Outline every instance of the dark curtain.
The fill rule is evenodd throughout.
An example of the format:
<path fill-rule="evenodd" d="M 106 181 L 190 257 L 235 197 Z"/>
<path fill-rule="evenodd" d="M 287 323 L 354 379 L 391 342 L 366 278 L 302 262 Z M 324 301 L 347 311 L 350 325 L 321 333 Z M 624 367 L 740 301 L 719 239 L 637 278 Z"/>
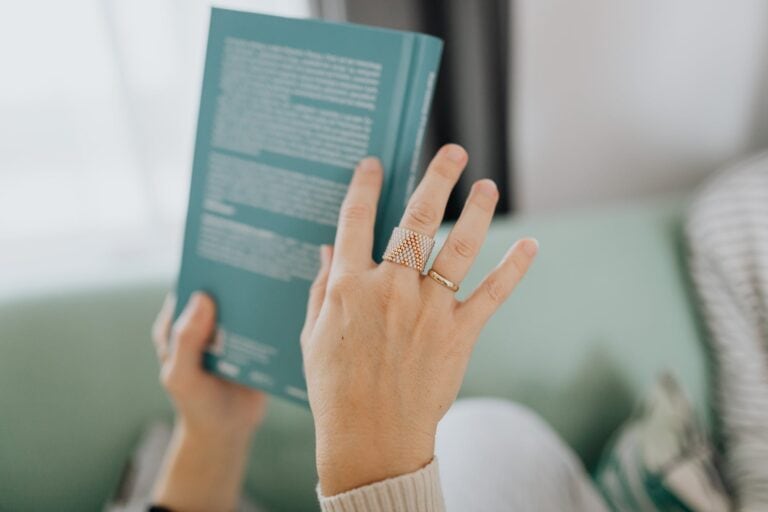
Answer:
<path fill-rule="evenodd" d="M 498 212 L 512 211 L 511 165 L 510 86 L 511 53 L 510 48 L 510 0 L 344 0 L 319 0 L 319 14 L 324 17 L 400 29 L 421 31 L 444 39 L 445 47 L 423 154 L 426 161 L 440 145 L 449 142 L 461 143 L 470 153 L 469 166 L 448 205 L 448 218 L 457 218 L 472 182 L 485 177 L 492 178 L 498 184 L 501 196 Z"/>

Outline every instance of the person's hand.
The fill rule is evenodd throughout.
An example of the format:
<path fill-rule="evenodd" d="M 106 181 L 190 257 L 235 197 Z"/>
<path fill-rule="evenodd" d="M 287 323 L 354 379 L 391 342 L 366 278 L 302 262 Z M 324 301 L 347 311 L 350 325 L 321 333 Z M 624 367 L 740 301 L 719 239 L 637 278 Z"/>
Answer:
<path fill-rule="evenodd" d="M 190 298 L 184 310 L 171 329 L 171 324 L 175 301 L 172 296 L 167 297 L 152 329 L 153 339 L 161 368 L 160 379 L 172 399 L 178 415 L 186 430 L 206 435 L 222 435 L 249 436 L 263 419 L 268 396 L 264 393 L 217 377 L 205 371 L 202 365 L 203 353 L 215 335 L 216 313 L 214 302 L 204 293 L 196 292 Z"/>
<path fill-rule="evenodd" d="M 153 328 L 153 339 L 161 368 L 161 381 L 171 397 L 177 413 L 173 439 L 153 494 L 154 502 L 174 510 L 195 511 L 233 510 L 237 502 L 252 434 L 264 418 L 267 400 L 266 394 L 219 378 L 205 371 L 202 366 L 203 353 L 215 334 L 216 315 L 214 302 L 204 293 L 195 293 L 191 297 L 181 315 L 171 329 L 174 301 L 172 297 L 167 298 Z"/>
<path fill-rule="evenodd" d="M 341 209 L 334 249 L 323 247 L 321 268 L 310 293 L 305 324 L 301 337 L 309 399 L 316 426 L 317 466 L 322 494 L 333 495 L 359 486 L 417 470 L 431 461 L 434 451 L 436 425 L 457 396 L 474 343 L 484 325 L 525 274 L 538 249 L 537 241 L 525 238 L 512 246 L 500 263 L 464 302 L 458 301 L 451 290 L 411 268 L 387 261 L 377 265 L 371 258 L 376 207 L 382 184 L 382 169 L 377 159 L 367 158 L 356 169 Z M 475 182 L 463 210 L 432 267 L 446 278 L 457 284 L 465 277 L 484 240 L 498 199 L 498 190 L 491 180 Z M 467 162 L 467 154 L 460 146 L 447 145 L 438 152 L 410 200 L 400 226 L 434 237 L 442 220 L 448 197 Z"/>

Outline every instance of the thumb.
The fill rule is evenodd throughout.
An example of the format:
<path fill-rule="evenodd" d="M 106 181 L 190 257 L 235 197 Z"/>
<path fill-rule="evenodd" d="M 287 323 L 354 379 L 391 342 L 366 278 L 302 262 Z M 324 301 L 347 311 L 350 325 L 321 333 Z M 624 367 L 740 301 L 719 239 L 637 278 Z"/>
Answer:
<path fill-rule="evenodd" d="M 333 246 L 327 245 L 321 245 L 320 252 L 321 265 L 317 275 L 310 289 L 305 322 L 301 335 L 302 347 L 311 333 L 321 310 L 325 295 L 333 254 Z"/>
<path fill-rule="evenodd" d="M 164 379 L 168 388 L 176 388 L 181 386 L 197 373 L 202 371 L 202 354 L 214 332 L 216 312 L 213 300 L 205 294 L 200 292 L 195 292 L 190 298 L 183 312 L 173 326 L 172 341 L 172 353 L 167 374 Z"/>

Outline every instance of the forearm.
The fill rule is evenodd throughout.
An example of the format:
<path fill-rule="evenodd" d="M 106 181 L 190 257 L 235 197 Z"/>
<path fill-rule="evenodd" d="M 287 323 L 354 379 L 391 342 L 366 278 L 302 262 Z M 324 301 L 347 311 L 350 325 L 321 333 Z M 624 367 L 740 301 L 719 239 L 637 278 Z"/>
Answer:
<path fill-rule="evenodd" d="M 177 425 L 153 494 L 153 502 L 177 512 L 216 511 L 229 512 L 235 510 L 239 497 L 250 445 L 251 435 L 246 433 L 230 436 L 217 436 L 200 434 L 191 431 L 180 422 Z"/>

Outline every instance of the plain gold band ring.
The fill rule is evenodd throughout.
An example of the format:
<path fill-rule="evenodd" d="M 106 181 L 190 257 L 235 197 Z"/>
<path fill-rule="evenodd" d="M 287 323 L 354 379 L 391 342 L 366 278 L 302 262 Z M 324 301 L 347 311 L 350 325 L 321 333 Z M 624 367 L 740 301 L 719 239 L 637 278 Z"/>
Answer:
<path fill-rule="evenodd" d="M 448 279 L 443 276 L 433 269 L 430 269 L 427 275 L 435 281 L 455 293 L 459 290 L 459 285 Z"/>

